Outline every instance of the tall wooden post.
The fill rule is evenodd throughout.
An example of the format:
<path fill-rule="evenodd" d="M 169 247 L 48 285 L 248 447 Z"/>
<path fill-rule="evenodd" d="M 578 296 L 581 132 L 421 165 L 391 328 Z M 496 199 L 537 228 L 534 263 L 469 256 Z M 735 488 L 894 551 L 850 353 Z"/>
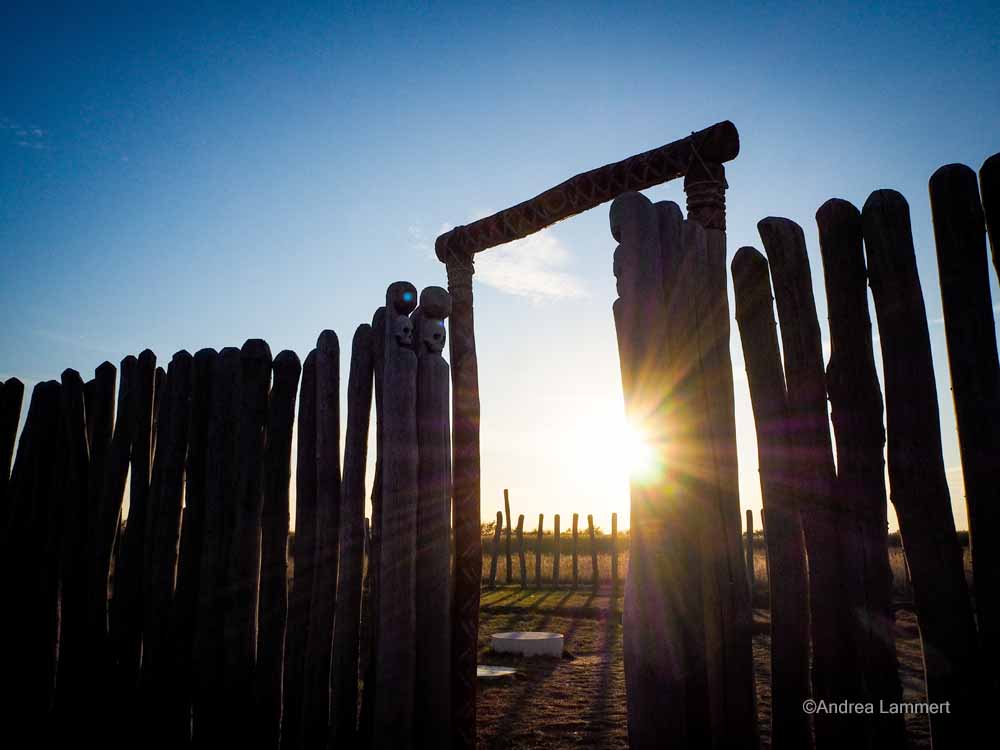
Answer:
<path fill-rule="evenodd" d="M 599 583 L 599 575 L 598 560 L 595 528 L 592 514 L 588 514 L 587 518 L 590 546 L 592 569 L 592 586 L 596 589 Z"/>
<path fill-rule="evenodd" d="M 544 537 L 543 530 L 544 514 L 539 513 L 535 551 L 535 584 L 536 588 L 540 588 L 542 580 L 542 549 Z"/>
<path fill-rule="evenodd" d="M 898 674 L 891 595 L 887 532 L 887 500 L 885 486 L 883 404 L 875 364 L 866 286 L 867 273 L 862 244 L 861 213 L 847 201 L 831 198 L 816 213 L 830 321 L 831 351 L 826 377 L 837 449 L 837 496 L 849 511 L 842 530 L 845 535 L 844 575 L 853 576 L 860 584 L 848 590 L 857 595 L 850 607 L 857 656 L 856 671 L 863 676 L 862 687 L 866 699 L 877 704 L 899 702 L 902 694 Z M 876 714 L 869 721 L 877 747 L 902 747 L 904 740 L 903 716 Z"/>
<path fill-rule="evenodd" d="M 729 344 L 730 336 L 726 239 L 725 168 L 721 163 L 706 163 L 696 150 L 684 180 L 689 220 L 700 224 L 705 230 L 706 255 L 702 261 L 704 298 L 698 347 L 703 361 L 704 387 L 708 390 L 706 422 L 714 475 L 710 480 L 715 499 L 711 510 L 711 532 L 703 537 L 712 547 L 705 561 L 712 581 L 706 588 L 706 605 L 717 613 L 706 620 L 706 639 L 719 641 L 720 649 L 709 648 L 708 662 L 713 735 L 728 747 L 751 747 L 757 744 L 756 707 L 752 653 L 752 613 L 745 583 L 744 561 L 740 541 L 741 526 L 736 438 L 734 380 Z"/>
<path fill-rule="evenodd" d="M 930 179 L 930 194 L 950 370 L 968 515 L 977 622 L 989 673 L 996 675 L 1000 665 L 1000 543 L 1000 433 L 1000 373 L 984 229 L 984 219 L 975 173 L 966 165 L 954 164 L 939 168 Z"/>
<path fill-rule="evenodd" d="M 506 581 L 508 584 L 512 582 L 513 575 L 512 562 L 512 524 L 509 495 L 509 490 L 504 488 L 504 508 L 506 524 L 505 543 L 506 569 Z"/>
<path fill-rule="evenodd" d="M 526 589 L 527 583 L 527 576 L 525 552 L 525 546 L 523 533 L 524 519 L 524 515 L 520 513 L 516 530 L 520 570 L 521 587 Z"/>
<path fill-rule="evenodd" d="M 468 750 L 476 747 L 476 705 L 479 608 L 482 568 L 482 545 L 480 527 L 480 403 L 474 327 L 472 280 L 474 271 L 472 254 L 453 252 L 445 239 L 440 238 L 436 243 L 437 256 L 446 266 L 452 309 L 450 328 L 450 362 L 452 378 L 453 454 L 453 519 L 455 543 L 455 565 L 452 616 L 452 679 L 453 733 L 452 750 Z"/>
<path fill-rule="evenodd" d="M 808 598 L 809 593 L 804 538 L 798 503 L 798 492 L 788 474 L 791 425 L 788 415 L 784 378 L 773 307 L 773 298 L 767 260 L 753 247 L 742 247 L 732 261 L 736 314 L 744 356 L 757 438 L 759 473 L 763 505 L 762 518 L 766 517 L 765 542 L 768 564 L 771 617 L 772 743 L 775 748 L 809 748 L 813 742 L 810 718 L 801 708 L 810 693 L 810 644 Z"/>
<path fill-rule="evenodd" d="M 560 578 L 560 548 L 561 544 L 560 521 L 560 514 L 554 514 L 554 545 L 553 568 L 552 580 L 553 586 L 558 587 Z"/>
<path fill-rule="evenodd" d="M 2 534 L 9 516 L 9 499 L 8 488 L 15 441 L 23 401 L 24 387 L 22 382 L 16 378 L 10 378 L 3 383 L 0 392 L 0 534 Z"/>
<path fill-rule="evenodd" d="M 937 393 L 925 308 L 916 263 L 906 198 L 893 190 L 879 190 L 870 195 L 861 214 L 871 287 L 878 321 L 885 377 L 888 469 L 890 488 L 912 577 L 914 601 L 923 645 L 928 701 L 950 701 L 950 713 L 929 716 L 933 741 L 942 748 L 975 744 L 979 724 L 987 718 L 978 711 L 982 694 L 977 633 L 963 569 L 962 550 L 957 540 L 942 452 Z"/>
<path fill-rule="evenodd" d="M 987 227 L 993 264 L 998 277 L 1000 277 L 1000 153 L 996 153 L 984 161 L 979 173 L 980 189 L 985 219 Z"/>

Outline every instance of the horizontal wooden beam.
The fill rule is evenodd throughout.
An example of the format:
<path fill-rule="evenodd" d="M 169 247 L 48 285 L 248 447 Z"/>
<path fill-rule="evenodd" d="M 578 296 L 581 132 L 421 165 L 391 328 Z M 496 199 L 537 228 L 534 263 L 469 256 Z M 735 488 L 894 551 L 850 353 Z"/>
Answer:
<path fill-rule="evenodd" d="M 452 255 L 466 256 L 528 236 L 559 221 L 595 207 L 628 191 L 640 191 L 685 175 L 693 160 L 720 164 L 734 159 L 739 154 L 739 134 L 731 121 L 724 121 L 663 146 L 577 175 L 535 197 L 470 224 L 455 227 L 437 238 L 435 248 L 438 259 L 445 263 Z"/>

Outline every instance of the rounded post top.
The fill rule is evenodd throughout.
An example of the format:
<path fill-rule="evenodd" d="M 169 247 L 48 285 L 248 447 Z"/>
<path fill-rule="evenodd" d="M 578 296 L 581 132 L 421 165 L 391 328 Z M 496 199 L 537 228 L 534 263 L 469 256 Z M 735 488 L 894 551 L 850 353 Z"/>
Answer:
<path fill-rule="evenodd" d="M 411 283 L 407 281 L 397 281 L 389 285 L 386 292 L 386 309 L 391 310 L 399 315 L 408 315 L 416 308 L 418 300 L 416 287 Z"/>
<path fill-rule="evenodd" d="M 450 294 L 444 288 L 436 286 L 431 286 L 423 289 L 420 295 L 419 306 L 425 316 L 431 318 L 446 319 L 451 313 L 452 303 Z"/>

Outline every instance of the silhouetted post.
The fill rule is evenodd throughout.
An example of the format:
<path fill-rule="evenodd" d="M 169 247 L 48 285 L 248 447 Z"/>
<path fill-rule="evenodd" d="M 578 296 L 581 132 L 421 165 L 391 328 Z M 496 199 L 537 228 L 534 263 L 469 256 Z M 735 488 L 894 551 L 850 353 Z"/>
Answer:
<path fill-rule="evenodd" d="M 613 588 L 617 588 L 619 582 L 618 569 L 618 531 L 617 524 L 618 520 L 617 513 L 612 513 L 611 538 L 611 576 Z"/>
<path fill-rule="evenodd" d="M 558 588 L 560 576 L 560 544 L 561 540 L 560 529 L 560 518 L 559 514 L 555 514 L 554 519 L 554 546 L 553 569 L 552 581 L 553 585 Z"/>
<path fill-rule="evenodd" d="M 712 731 L 715 741 L 730 747 L 754 747 L 758 745 L 752 647 L 753 616 L 747 589 L 738 583 L 744 562 L 740 541 L 741 526 L 736 435 L 734 382 L 730 348 L 726 227 L 726 180 L 723 159 L 711 159 L 696 153 L 684 178 L 688 221 L 704 228 L 704 250 L 697 252 L 700 288 L 697 333 L 702 385 L 706 392 L 703 407 L 712 467 L 709 489 L 714 495 L 707 518 L 711 532 L 701 537 L 712 546 L 703 562 L 715 581 L 704 589 L 705 605 L 714 616 L 707 617 L 705 631 Z"/>
<path fill-rule="evenodd" d="M 753 527 L 753 515 L 751 509 L 746 509 L 746 543 L 745 548 L 748 589 L 750 593 L 751 605 L 753 602 L 754 580 L 753 551 L 753 546 L 754 542 L 753 537 L 754 532 Z"/>
<path fill-rule="evenodd" d="M 450 472 L 450 370 L 442 355 L 446 341 L 445 320 L 451 313 L 451 301 L 446 289 L 432 286 L 421 290 L 419 306 L 412 315 L 418 364 L 416 410 L 419 457 L 419 490 L 416 533 L 416 673 L 420 687 L 415 693 L 414 746 L 431 750 L 448 746 L 451 741 L 450 596 L 451 553 L 450 546 L 451 487 Z"/>
<path fill-rule="evenodd" d="M 518 522 L 516 530 L 519 558 L 520 570 L 521 588 L 526 588 L 527 584 L 527 576 L 525 550 L 525 546 L 523 533 L 524 515 L 520 514 L 518 518 Z"/>
<path fill-rule="evenodd" d="M 539 513 L 535 553 L 535 586 L 540 588 L 542 581 L 542 550 L 544 538 L 543 528 L 544 514 Z"/>
<path fill-rule="evenodd" d="M 590 542 L 592 570 L 592 586 L 596 588 L 599 582 L 597 549 L 594 522 L 592 514 L 587 515 Z"/>
<path fill-rule="evenodd" d="M 135 699 L 140 665 L 143 601 L 142 576 L 145 544 L 152 456 L 152 425 L 156 371 L 156 355 L 148 349 L 140 353 L 137 364 L 134 412 L 136 423 L 135 434 L 130 456 L 131 466 L 129 497 L 129 508 L 124 527 L 120 534 L 119 553 L 115 568 L 115 582 L 111 606 L 111 629 L 121 688 L 128 702 Z M 126 721 L 130 718 L 126 709 Z"/>
<path fill-rule="evenodd" d="M 851 619 L 851 604 L 856 601 L 860 582 L 844 571 L 845 519 L 850 510 L 835 492 L 835 470 L 829 424 L 821 339 L 804 236 L 801 227 L 789 219 L 770 217 L 757 223 L 770 263 L 783 347 L 788 408 L 791 426 L 787 439 L 798 448 L 790 457 L 788 473 L 801 492 L 799 503 L 808 554 L 813 655 L 813 691 L 815 699 L 828 700 L 860 697 L 860 683 L 854 669 L 844 670 L 844 664 L 855 664 L 857 656 Z M 815 718 L 816 743 L 819 750 L 832 746 L 841 747 L 861 741 L 864 717 L 817 714 Z"/>
<path fill-rule="evenodd" d="M 166 370 L 162 367 L 156 367 L 154 375 L 153 409 L 152 413 L 151 434 L 151 456 L 155 456 L 157 433 L 158 435 L 159 417 L 163 400 L 164 392 L 166 381 Z M 152 468 L 152 459 L 151 457 L 151 470 Z"/>
<path fill-rule="evenodd" d="M 146 523 L 145 558 L 143 568 L 143 618 L 141 691 L 143 721 L 148 730 L 153 731 L 154 743 L 167 736 L 172 700 L 170 680 L 173 664 L 169 625 L 172 607 L 183 496 L 183 484 L 190 418 L 190 402 L 193 360 L 187 351 L 182 350 L 173 354 L 161 394 L 158 431 Z"/>
<path fill-rule="evenodd" d="M 977 634 L 963 569 L 962 552 L 956 535 L 942 453 L 937 395 L 925 309 L 915 259 L 908 206 L 902 195 L 892 190 L 878 190 L 868 197 L 861 216 L 871 284 L 879 328 L 885 378 L 888 470 L 891 492 L 913 581 L 914 601 L 923 644 L 928 701 L 950 701 L 951 713 L 930 716 L 933 741 L 941 747 L 957 747 L 974 744 L 980 719 L 977 710 L 981 688 Z"/>
<path fill-rule="evenodd" d="M 993 264 L 998 277 L 1000 277 L 1000 152 L 985 160 L 979 172 L 980 188 L 985 220 L 987 227 Z"/>
<path fill-rule="evenodd" d="M 60 731 L 66 732 L 69 725 L 78 726 L 85 715 L 81 703 L 87 700 L 89 648 L 87 634 L 88 468 L 88 450 L 85 415 L 84 384 L 78 372 L 68 368 L 62 373 L 60 399 L 60 447 L 56 463 L 42 469 L 56 472 L 62 481 L 61 514 L 59 653 L 58 674 L 56 684 L 55 715 L 59 720 Z"/>
<path fill-rule="evenodd" d="M 281 750 L 291 750 L 302 747 L 301 740 L 305 663 L 315 570 L 317 530 L 316 459 L 316 368 L 317 352 L 314 348 L 306 357 L 303 364 L 296 427 L 297 435 L 296 456 L 296 513 L 293 551 L 293 576 L 289 598 L 284 676 L 284 707 L 282 721 Z"/>
<path fill-rule="evenodd" d="M 496 523 L 494 532 L 493 549 L 490 571 L 490 588 L 494 588 L 497 570 L 498 561 L 500 550 L 500 542 L 503 526 L 503 515 L 502 511 L 497 511 Z"/>
<path fill-rule="evenodd" d="M 509 495 L 509 491 L 505 487 L 504 492 L 504 499 L 506 526 L 505 543 L 506 567 L 506 579 L 507 583 L 511 582 L 513 577 L 512 566 L 511 544 L 512 538 L 512 526 Z"/>
<path fill-rule="evenodd" d="M 791 446 L 789 438 L 792 426 L 788 417 L 784 379 L 773 307 L 773 299 L 767 260 L 753 247 L 744 247 L 737 251 L 732 263 L 736 311 L 755 423 L 762 502 L 767 520 L 765 546 L 767 556 L 770 606 L 772 710 L 771 717 L 772 743 L 775 748 L 811 747 L 812 735 L 809 716 L 802 711 L 802 702 L 810 696 L 810 642 L 808 600 L 809 592 L 803 532 L 798 503 L 799 492 L 787 474 Z"/>
<path fill-rule="evenodd" d="M 574 589 L 578 586 L 578 581 L 579 577 L 578 572 L 578 514 L 574 513 L 572 517 L 572 585 Z"/>
<path fill-rule="evenodd" d="M 408 282 L 393 282 L 386 291 L 385 352 L 383 383 L 383 414 L 385 425 L 382 436 L 383 461 L 382 466 L 382 528 L 377 651 L 377 686 L 375 699 L 374 746 L 380 748 L 410 747 L 413 741 L 415 695 L 415 579 L 417 507 L 419 466 L 416 423 L 417 358 L 413 348 L 413 324 L 409 316 L 417 304 L 416 288 Z"/>
<path fill-rule="evenodd" d="M 265 447 L 262 471 L 261 536 L 259 606 L 255 667 L 253 672 L 255 717 L 258 723 L 253 735 L 255 742 L 272 750 L 278 749 L 282 711 L 282 676 L 288 605 L 287 574 L 289 518 L 290 463 L 292 444 L 292 430 L 301 366 L 298 356 L 292 351 L 284 350 L 275 357 L 273 363 L 273 382 L 268 400 Z"/>
<path fill-rule="evenodd" d="M 304 668 L 303 716 L 301 730 L 303 748 L 321 747 L 327 741 L 329 730 L 331 654 L 335 613 L 339 555 L 341 491 L 339 339 L 333 330 L 323 330 L 318 337 L 316 347 L 316 438 L 315 452 L 316 476 L 316 522 L 317 528 L 313 583 Z"/>
<path fill-rule="evenodd" d="M 193 662 L 198 611 L 207 506 L 207 449 L 213 378 L 218 354 L 213 348 L 198 350 L 193 359 L 191 384 L 190 419 L 185 474 L 184 507 L 181 519 L 180 545 L 178 555 L 176 585 L 170 617 L 171 684 L 169 689 L 170 705 L 170 727 L 166 735 L 167 742 L 175 746 L 191 741 L 191 717 L 194 688 Z M 123 362 L 123 389 L 127 387 Z"/>
<path fill-rule="evenodd" d="M 347 401 L 348 411 L 345 445 L 340 534 L 340 559 L 331 671 L 331 691 L 332 692 L 329 747 L 350 746 L 356 742 L 358 700 L 362 575 L 364 561 L 365 531 L 364 525 L 365 483 L 369 426 L 373 391 L 374 345 L 372 328 L 368 323 L 357 326 L 352 342 Z"/>
<path fill-rule="evenodd" d="M 984 218 L 975 173 L 966 165 L 954 164 L 939 168 L 930 179 L 930 194 L 950 370 L 969 523 L 977 623 L 990 674 L 1000 669 L 1000 545 L 996 544 L 1000 537 L 1000 373 L 984 229 Z"/>
<path fill-rule="evenodd" d="M 9 492 L 8 492 L 11 464 L 23 400 L 24 386 L 20 380 L 12 377 L 2 383 L 0 390 L 0 534 L 2 534 L 9 517 Z"/>
<path fill-rule="evenodd" d="M 233 533 L 238 474 L 238 447 L 242 374 L 240 349 L 226 346 L 215 357 L 211 376 L 210 409 L 205 450 L 205 501 L 202 551 L 200 564 L 194 652 L 193 738 L 196 748 L 213 748 L 224 744 L 231 735 L 224 714 L 225 700 L 223 682 L 224 652 L 224 622 L 227 600 L 229 551 Z"/>
<path fill-rule="evenodd" d="M 863 675 L 862 685 L 867 702 L 899 703 L 902 695 L 896 654 L 887 533 L 887 500 L 885 488 L 883 405 L 874 358 L 866 285 L 867 273 L 862 245 L 861 213 L 847 201 L 830 199 L 816 213 L 830 321 L 831 351 L 826 377 L 837 447 L 837 495 L 850 511 L 843 529 L 851 546 L 843 558 L 843 574 L 855 577 L 861 586 L 849 590 L 860 596 L 850 604 L 857 648 L 857 673 Z M 904 727 L 902 715 L 876 714 L 870 719 L 876 746 L 902 748 L 904 741 Z"/>

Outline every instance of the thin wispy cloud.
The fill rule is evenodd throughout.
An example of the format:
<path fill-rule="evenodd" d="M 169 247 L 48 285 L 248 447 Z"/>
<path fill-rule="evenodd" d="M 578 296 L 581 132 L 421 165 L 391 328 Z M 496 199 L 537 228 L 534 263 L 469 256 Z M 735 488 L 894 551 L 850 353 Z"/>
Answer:
<path fill-rule="evenodd" d="M 476 256 L 476 280 L 508 294 L 529 298 L 535 303 L 550 300 L 586 298 L 588 294 L 583 281 L 568 270 L 572 260 L 572 253 L 561 240 L 549 231 L 543 231 L 523 239 L 485 251 Z"/>
<path fill-rule="evenodd" d="M 6 117 L 0 117 L 0 129 L 6 140 L 11 141 L 18 147 L 34 150 L 43 150 L 47 148 L 46 137 L 46 131 L 34 125 L 24 125 Z"/>

